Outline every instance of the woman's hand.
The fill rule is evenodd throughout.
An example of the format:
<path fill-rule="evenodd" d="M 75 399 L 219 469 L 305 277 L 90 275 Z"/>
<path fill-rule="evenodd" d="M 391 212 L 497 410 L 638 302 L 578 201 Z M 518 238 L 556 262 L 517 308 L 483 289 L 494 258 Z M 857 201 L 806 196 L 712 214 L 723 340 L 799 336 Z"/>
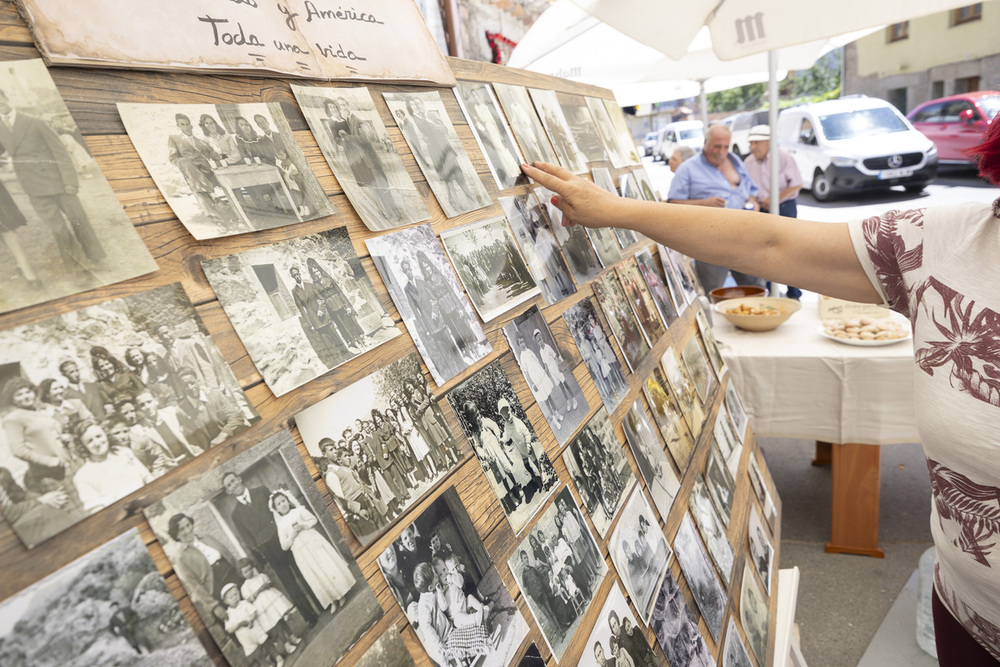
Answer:
<path fill-rule="evenodd" d="M 533 166 L 521 164 L 522 171 L 533 180 L 557 194 L 551 202 L 564 214 L 563 226 L 578 224 L 588 227 L 604 227 L 613 226 L 614 222 L 621 217 L 621 206 L 625 200 L 602 189 L 593 183 L 573 174 L 567 169 L 544 162 L 536 161 Z"/>

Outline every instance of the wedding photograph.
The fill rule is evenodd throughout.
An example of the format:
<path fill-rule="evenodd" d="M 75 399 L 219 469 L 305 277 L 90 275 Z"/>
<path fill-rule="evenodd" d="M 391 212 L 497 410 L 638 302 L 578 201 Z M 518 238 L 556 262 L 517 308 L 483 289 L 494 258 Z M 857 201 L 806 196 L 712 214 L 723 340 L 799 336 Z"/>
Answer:
<path fill-rule="evenodd" d="M 203 623 L 230 665 L 240 667 L 274 663 L 291 667 L 295 665 L 335 664 L 384 613 L 326 507 L 288 431 L 282 430 L 228 461 L 196 477 L 144 510 L 145 516 Z"/>
<path fill-rule="evenodd" d="M 636 479 L 606 411 L 601 408 L 563 452 L 563 460 L 583 505 L 601 539 L 605 538 L 611 526 L 636 483 Z"/>
<path fill-rule="evenodd" d="M 543 207 L 552 231 L 578 286 L 581 286 L 595 277 L 604 269 L 596 253 L 586 230 L 580 226 L 571 226 L 567 227 L 562 225 L 562 212 L 550 203 L 554 193 L 540 186 L 536 186 L 532 191 Z"/>
<path fill-rule="evenodd" d="M 500 202 L 533 278 L 538 286 L 547 305 L 552 305 L 577 291 L 568 268 L 561 254 L 555 237 L 552 233 L 541 205 L 533 193 L 529 192 L 525 194 L 498 198 Z"/>
<path fill-rule="evenodd" d="M 668 569 L 669 561 L 673 554 L 659 523 L 641 488 L 637 486 L 628 501 L 608 544 L 609 553 L 620 577 L 643 623 L 648 625 L 659 588 Z"/>
<path fill-rule="evenodd" d="M 660 365 L 672 391 L 672 395 L 676 400 L 695 440 L 699 437 L 706 417 L 698 392 L 686 369 L 681 363 L 680 359 L 672 347 L 668 347 L 661 357 Z"/>
<path fill-rule="evenodd" d="M 663 439 L 669 452 L 682 475 L 686 471 L 695 447 L 695 441 L 684 422 L 681 411 L 673 397 L 673 392 L 663 375 L 660 368 L 654 367 L 643 386 L 643 390 Z"/>
<path fill-rule="evenodd" d="M 373 261 L 409 333 L 436 383 L 441 385 L 490 353 L 492 348 L 450 265 L 442 247 L 430 225 L 427 224 L 366 240 L 366 244 Z"/>
<path fill-rule="evenodd" d="M 503 313 L 537 296 L 540 292 L 514 239 L 506 219 L 502 216 L 497 216 L 441 232 L 441 240 L 470 299 L 483 321 L 488 322 Z"/>
<path fill-rule="evenodd" d="M 459 81 L 455 89 L 458 101 L 481 150 L 486 158 L 492 174 L 499 190 L 503 190 L 527 183 L 529 179 L 520 171 L 520 165 L 524 160 L 499 107 L 491 86 L 487 83 Z"/>
<path fill-rule="evenodd" d="M 293 134 L 279 102 L 235 104 L 144 104 L 118 103 L 118 110 L 130 138 L 152 178 L 178 218 L 196 239 L 216 238 L 280 227 L 329 216 L 336 212 L 315 176 Z"/>
<path fill-rule="evenodd" d="M 703 405 L 707 402 L 709 393 L 714 382 L 714 373 L 700 343 L 700 335 L 694 334 L 689 336 L 681 350 L 681 357 L 688 374 L 698 394 L 699 398 Z"/>
<path fill-rule="evenodd" d="M 635 260 L 639 271 L 649 290 L 657 310 L 663 322 L 668 326 L 677 318 L 678 314 L 672 302 L 664 282 L 664 278 L 657 266 L 657 261 L 653 257 L 648 247 L 636 253 Z"/>
<path fill-rule="evenodd" d="M 635 667 L 656 667 L 659 663 L 653 649 L 648 642 L 631 611 L 619 584 L 615 582 L 612 586 L 589 638 L 585 644 L 585 649 L 578 665 L 585 667 L 603 667 L 631 665 Z"/>
<path fill-rule="evenodd" d="M 446 217 L 452 217 L 488 206 L 492 201 L 452 125 L 439 91 L 433 90 L 424 92 L 384 92 L 383 96 L 395 121 Z"/>
<path fill-rule="evenodd" d="M 330 370 L 401 335 L 393 320 L 386 312 L 354 249 L 345 226 L 269 245 L 260 245 L 240 253 L 202 261 L 204 271 L 225 312 L 262 377 L 275 396 L 280 396 L 326 373 Z"/>
<path fill-rule="evenodd" d="M 748 521 L 749 559 L 764 586 L 766 593 L 769 597 L 771 593 L 772 567 L 774 549 L 761 520 L 758 509 L 752 505 Z"/>
<path fill-rule="evenodd" d="M 723 667 L 753 667 L 747 650 L 739 633 L 733 616 L 729 616 L 723 652 Z"/>
<path fill-rule="evenodd" d="M 716 663 L 680 590 L 672 573 L 668 570 L 657 596 L 650 624 L 670 667 L 716 667 Z"/>
<path fill-rule="evenodd" d="M 647 416 L 643 399 L 637 398 L 623 419 L 622 425 L 639 469 L 654 504 L 661 517 L 665 522 L 680 487 L 679 477 L 669 461 L 662 442 L 655 432 Z"/>
<path fill-rule="evenodd" d="M 637 321 L 617 278 L 613 272 L 608 272 L 593 283 L 594 292 L 629 367 L 634 372 L 650 349 L 641 327 Z"/>
<path fill-rule="evenodd" d="M 576 174 L 585 173 L 587 160 L 577 145 L 554 90 L 528 88 L 529 94 L 557 156 L 559 164 Z"/>
<path fill-rule="evenodd" d="M 493 82 L 493 87 L 526 163 L 532 165 L 536 160 L 559 165 L 558 159 L 538 117 L 527 89 L 523 86 Z"/>
<path fill-rule="evenodd" d="M 765 664 L 767 653 L 769 621 L 769 608 L 767 602 L 751 572 L 750 565 L 744 562 L 739 605 L 741 623 L 749 645 L 759 665 Z"/>
<path fill-rule="evenodd" d="M 659 317 L 659 311 L 654 302 L 636 262 L 631 258 L 616 265 L 615 270 L 625 295 L 628 300 L 637 319 L 638 319 L 652 344 L 666 334 L 666 327 Z"/>
<path fill-rule="evenodd" d="M 717 511 L 708 491 L 703 475 L 699 474 L 696 478 L 690 495 L 688 508 L 703 539 L 710 555 L 726 587 L 730 585 L 735 556 L 733 546 L 729 541 L 725 526 Z"/>
<path fill-rule="evenodd" d="M 292 84 L 291 89 L 312 133 L 337 181 L 363 223 L 372 231 L 381 231 L 426 220 L 431 216 L 394 147 L 369 90 L 364 87 L 306 87 Z"/>
<path fill-rule="evenodd" d="M 571 135 L 584 158 L 584 162 L 595 162 L 608 160 L 608 156 L 601 139 L 590 111 L 583 97 L 566 93 L 559 93 L 557 98 Z"/>
<path fill-rule="evenodd" d="M 175 283 L 0 332 L 0 412 L 6 444 L 0 456 L 0 495 L 14 502 L 0 504 L 11 527 L 29 549 L 87 517 L 145 487 L 149 483 L 246 429 L 259 418 L 179 283 Z"/>
<path fill-rule="evenodd" d="M 362 545 L 366 545 L 431 490 L 454 469 L 465 453 L 452 433 L 421 371 L 418 354 L 411 353 L 305 409 L 295 416 L 295 423 L 305 445 L 348 526 Z"/>
<path fill-rule="evenodd" d="M 591 299 L 586 297 L 564 311 L 563 317 L 607 411 L 612 414 L 628 393 L 629 389 L 624 372 L 598 316 Z"/>
<path fill-rule="evenodd" d="M 6 61 L 0 75 L 0 115 L 8 119 L 0 130 L 0 146 L 5 166 L 0 172 L 0 259 L 4 268 L 0 270 L 0 314 L 116 283 L 155 271 L 158 267 L 95 160 L 81 132 L 65 104 L 42 59 Z"/>
<path fill-rule="evenodd" d="M 722 628 L 725 609 L 728 602 L 726 590 L 720 582 L 699 537 L 689 514 L 685 513 L 673 543 L 676 557 L 696 603 L 714 640 L 718 642 Z"/>

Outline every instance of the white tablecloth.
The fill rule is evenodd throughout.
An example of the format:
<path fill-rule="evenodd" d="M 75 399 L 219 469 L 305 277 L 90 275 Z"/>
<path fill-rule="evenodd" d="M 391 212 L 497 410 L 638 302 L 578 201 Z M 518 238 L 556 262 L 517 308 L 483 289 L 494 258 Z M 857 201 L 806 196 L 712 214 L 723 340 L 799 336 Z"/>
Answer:
<path fill-rule="evenodd" d="M 757 333 L 739 330 L 715 312 L 713 320 L 715 335 L 756 434 L 760 436 L 812 439 L 837 443 L 885 444 L 920 442 L 915 425 L 913 382 L 913 348 L 910 340 L 882 347 L 857 347 L 831 341 L 818 334 L 819 322 L 816 301 L 804 298 L 802 309 L 774 331 Z"/>

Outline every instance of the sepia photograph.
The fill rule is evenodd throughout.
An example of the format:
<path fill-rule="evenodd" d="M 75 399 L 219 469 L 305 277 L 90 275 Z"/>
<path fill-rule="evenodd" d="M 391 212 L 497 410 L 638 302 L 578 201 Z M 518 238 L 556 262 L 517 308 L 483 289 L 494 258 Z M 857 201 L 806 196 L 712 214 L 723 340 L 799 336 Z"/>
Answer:
<path fill-rule="evenodd" d="M 585 173 L 587 160 L 577 145 L 554 90 L 529 88 L 528 92 L 549 138 L 558 159 L 558 164 L 577 174 Z"/>
<path fill-rule="evenodd" d="M 225 312 L 262 377 L 275 396 L 280 396 L 346 362 L 400 335 L 400 331 L 385 310 L 370 280 L 356 255 L 346 227 L 339 228 L 268 245 L 261 245 L 237 254 L 201 261 L 204 271 Z"/>
<path fill-rule="evenodd" d="M 590 111 L 582 96 L 560 93 L 557 98 L 570 133 L 586 162 L 607 161 L 608 156 L 601 139 Z"/>
<path fill-rule="evenodd" d="M 508 310 L 537 296 L 540 292 L 514 239 L 506 219 L 502 216 L 497 216 L 441 232 L 441 241 L 473 305 L 484 322 L 488 322 Z"/>
<path fill-rule="evenodd" d="M 712 558 L 724 583 L 728 587 L 731 581 L 733 565 L 735 558 L 733 547 L 728 538 L 725 526 L 716 509 L 708 491 L 703 475 L 699 474 L 696 478 L 689 499 L 689 510 Z"/>
<path fill-rule="evenodd" d="M 662 441 L 657 436 L 647 416 L 644 403 L 639 397 L 629 409 L 623 420 L 622 425 L 641 474 L 655 506 L 661 517 L 665 521 L 680 487 L 680 481 L 664 450 Z"/>
<path fill-rule="evenodd" d="M 315 139 L 340 186 L 363 223 L 372 231 L 381 231 L 426 220 L 431 216 L 394 147 L 368 88 L 305 87 L 292 84 L 291 89 Z"/>
<path fill-rule="evenodd" d="M 562 212 L 551 203 L 554 193 L 538 185 L 533 191 L 537 198 L 542 204 L 552 231 L 577 284 L 581 286 L 598 275 L 604 269 L 584 228 L 575 225 L 567 227 L 562 225 Z"/>
<path fill-rule="evenodd" d="M 728 600 L 726 590 L 720 582 L 699 537 L 689 514 L 685 513 L 674 540 L 673 545 L 681 569 L 713 639 L 718 642 L 722 628 L 725 610 Z"/>
<path fill-rule="evenodd" d="M 509 380 L 504 372 L 500 361 L 496 360 L 487 365 L 453 389 L 448 395 L 448 400 L 473 448 L 479 462 L 515 534 L 519 533 L 554 491 L 559 482 L 557 475 Z"/>
<path fill-rule="evenodd" d="M 711 363 L 717 379 L 720 381 L 727 370 L 727 366 L 719 348 L 718 343 L 703 311 L 699 310 L 696 314 L 696 320 L 699 332 Z"/>
<path fill-rule="evenodd" d="M 608 571 L 605 561 L 568 487 L 564 487 L 509 557 L 508 564 L 544 638 L 556 661 L 561 660 L 591 606 Z"/>
<path fill-rule="evenodd" d="M 660 200 L 653 188 L 652 184 L 644 167 L 638 167 L 632 171 L 631 175 L 633 176 L 638 185 L 638 189 L 641 194 L 643 199 L 647 201 L 660 201 Z"/>
<path fill-rule="evenodd" d="M 752 508 L 749 514 L 748 526 L 749 558 L 761 581 L 764 585 L 767 596 L 771 595 L 772 566 L 774 551 L 773 547 L 761 520 L 758 509 L 751 502 Z"/>
<path fill-rule="evenodd" d="M 661 357 L 660 365 L 669 384 L 673 395 L 679 406 L 694 439 L 698 438 L 701 432 L 705 418 L 705 412 L 693 382 L 672 347 L 668 347 Z"/>
<path fill-rule="evenodd" d="M 0 77 L 0 114 L 5 120 L 0 127 L 0 154 L 3 158 L 0 180 L 0 264 L 8 268 L 0 270 L 0 312 L 11 311 L 134 278 L 157 270 L 157 266 L 99 167 L 42 60 L 5 61 Z"/>
<path fill-rule="evenodd" d="M 641 489 L 638 485 L 628 501 L 608 544 L 609 554 L 641 620 L 648 625 L 659 588 L 667 571 L 672 551 L 658 522 Z"/>
<path fill-rule="evenodd" d="M 280 227 L 329 216 L 336 212 L 312 171 L 290 128 L 278 102 L 238 104 L 118 104 L 118 110 L 130 138 L 148 171 L 174 213 L 196 239 L 216 238 Z"/>
<path fill-rule="evenodd" d="M 714 381 L 714 374 L 706 355 L 700 343 L 700 335 L 694 334 L 689 336 L 681 351 L 681 357 L 688 375 L 691 379 L 694 386 L 702 403 L 705 404 Z"/>
<path fill-rule="evenodd" d="M 709 452 L 704 477 L 709 495 L 724 525 L 728 528 L 733 507 L 733 501 L 735 493 L 735 482 L 727 467 L 718 446 L 713 439 L 709 446 Z"/>
<path fill-rule="evenodd" d="M 526 163 L 533 164 L 536 160 L 558 165 L 559 161 L 554 152 L 526 88 L 522 86 L 493 82 L 493 87 Z"/>
<path fill-rule="evenodd" d="M 626 132 L 628 141 L 620 140 L 618 130 L 609 112 L 609 106 L 618 109 L 614 101 L 591 97 L 585 97 L 586 104 L 594 120 L 599 135 L 605 147 L 614 168 L 618 169 L 634 163 L 640 163 L 640 159 L 630 135 Z"/>
<path fill-rule="evenodd" d="M 633 173 L 624 173 L 619 176 L 621 196 L 627 198 L 641 201 L 645 199 L 639 188 L 639 185 Z"/>
<path fill-rule="evenodd" d="M 635 254 L 636 264 L 648 288 L 662 320 L 667 326 L 677 318 L 678 314 L 672 302 L 664 282 L 664 278 L 657 265 L 659 263 L 653 257 L 648 247 Z"/>
<path fill-rule="evenodd" d="M 449 487 L 402 531 L 399 537 L 386 548 L 378 558 L 378 564 L 389 587 L 433 663 L 439 667 L 452 667 L 456 665 L 475 665 L 483 667 L 506 667 L 514 658 L 521 643 L 528 633 L 528 626 L 496 569 L 454 487 Z"/>
<path fill-rule="evenodd" d="M 527 184 L 527 177 L 520 171 L 520 165 L 524 160 L 499 107 L 491 86 L 487 83 L 459 81 L 455 89 L 457 99 L 483 153 L 486 159 L 499 190 L 509 189 L 517 185 Z"/>
<path fill-rule="evenodd" d="M 740 636 L 733 616 L 729 616 L 723 653 L 723 667 L 753 667 L 746 648 Z"/>
<path fill-rule="evenodd" d="M 516 316 L 502 327 L 513 355 L 517 360 L 526 382 L 559 444 L 563 445 L 586 417 L 590 410 L 587 399 L 575 378 L 570 360 L 565 357 L 537 306 L 531 306 L 524 312 Z"/>
<path fill-rule="evenodd" d="M 630 304 L 635 315 L 642 326 L 652 344 L 666 334 L 666 327 L 660 319 L 658 310 L 635 261 L 631 259 L 618 264 L 615 269 L 624 293 Z"/>
<path fill-rule="evenodd" d="M 532 191 L 525 194 L 498 198 L 505 213 L 534 280 L 540 289 L 547 305 L 552 305 L 577 291 L 568 268 L 561 254 L 555 237 L 552 232 L 542 207 Z"/>
<path fill-rule="evenodd" d="M 357 662 L 355 667 L 417 667 L 404 642 L 397 627 L 393 625 L 367 650 Z"/>
<path fill-rule="evenodd" d="M 769 622 L 769 610 L 767 602 L 751 572 L 749 563 L 745 563 L 742 580 L 739 606 L 741 623 L 749 645 L 759 665 L 764 665 L 767 657 L 767 653 Z"/>
<path fill-rule="evenodd" d="M 668 570 L 657 596 L 650 624 L 670 667 L 716 667 L 716 663 L 698 628 L 697 622 L 691 613 L 672 573 Z"/>
<path fill-rule="evenodd" d="M 243 430 L 259 418 L 180 285 L 175 283 L 0 332 L 0 416 L 7 445 L 0 452 L 0 496 L 14 501 L 0 505 L 13 530 L 29 549 L 119 500 Z"/>
<path fill-rule="evenodd" d="M 685 423 L 680 410 L 675 401 L 668 383 L 664 379 L 661 369 L 654 366 L 650 374 L 643 386 L 643 390 L 668 450 L 682 475 L 687 468 L 694 450 L 695 443 Z"/>
<path fill-rule="evenodd" d="M 662 245 L 658 245 L 661 262 L 668 274 L 672 274 L 680 290 L 685 304 L 690 305 L 699 297 L 700 287 L 692 265 L 692 260 L 676 251 L 669 249 Z"/>
<path fill-rule="evenodd" d="M 587 232 L 596 252 L 598 257 L 605 268 L 609 267 L 620 261 L 622 257 L 618 239 L 615 234 L 614 230 L 610 228 L 589 228 Z"/>
<path fill-rule="evenodd" d="M 583 506 L 602 539 L 606 537 L 611 525 L 627 500 L 636 480 L 606 411 L 602 409 L 598 411 L 577 437 L 572 440 L 564 452 L 563 459 Z"/>
<path fill-rule="evenodd" d="M 563 317 L 607 411 L 612 414 L 628 393 L 629 387 L 617 356 L 600 321 L 591 299 L 586 297 L 564 311 Z"/>
<path fill-rule="evenodd" d="M 609 271 L 593 283 L 594 292 L 615 337 L 631 370 L 634 372 L 650 349 L 643 332 L 614 273 Z"/>
<path fill-rule="evenodd" d="M 578 665 L 585 667 L 654 667 L 658 666 L 658 660 L 631 611 L 619 584 L 615 582 L 612 586 L 585 647 Z"/>
<path fill-rule="evenodd" d="M 145 516 L 203 623 L 230 665 L 238 667 L 275 663 L 286 667 L 336 663 L 384 613 L 328 511 L 288 431 L 282 430 L 232 459 L 194 478 L 145 510 Z"/>
<path fill-rule="evenodd" d="M 425 178 L 447 217 L 452 217 L 482 208 L 493 203 L 462 144 L 452 124 L 439 92 L 433 90 L 424 92 L 384 92 L 383 96 L 391 113 Z"/>
<path fill-rule="evenodd" d="M 69 665 L 129 665 L 133 667 L 209 667 L 213 664 L 179 607 L 148 551 L 137 529 L 133 528 L 39 581 L 0 604 L 0 663 L 9 667 L 65 667 Z"/>
<path fill-rule="evenodd" d="M 422 373 L 417 353 L 412 353 L 307 408 L 295 416 L 295 423 L 306 447 L 348 526 L 362 545 L 366 545 L 442 480 L 465 455 L 451 431 Z"/>
<path fill-rule="evenodd" d="M 366 240 L 367 246 L 373 261 L 409 333 L 436 383 L 441 385 L 490 353 L 492 348 L 455 276 L 441 245 L 430 226 L 427 224 Z"/>
<path fill-rule="evenodd" d="M 600 98 L 587 98 L 588 105 L 594 112 L 594 106 L 590 100 L 598 101 L 602 103 L 607 114 L 607 118 L 613 130 L 619 153 L 623 156 L 627 164 L 640 165 L 642 164 L 635 142 L 625 120 L 622 108 L 614 99 Z"/>
<path fill-rule="evenodd" d="M 743 449 L 743 445 L 737 437 L 727 414 L 726 408 L 723 404 L 719 410 L 713 429 L 713 438 L 722 455 L 730 474 L 735 478 L 738 471 Z"/>
<path fill-rule="evenodd" d="M 658 245 L 658 253 L 664 272 L 665 283 L 678 314 L 682 314 L 689 305 L 688 295 L 684 290 L 678 271 L 670 255 L 670 251 L 661 245 Z"/>
<path fill-rule="evenodd" d="M 728 414 L 737 435 L 741 442 L 744 442 L 745 436 L 749 422 L 748 416 L 744 409 L 742 402 L 736 389 L 731 376 L 726 388 L 724 403 Z"/>

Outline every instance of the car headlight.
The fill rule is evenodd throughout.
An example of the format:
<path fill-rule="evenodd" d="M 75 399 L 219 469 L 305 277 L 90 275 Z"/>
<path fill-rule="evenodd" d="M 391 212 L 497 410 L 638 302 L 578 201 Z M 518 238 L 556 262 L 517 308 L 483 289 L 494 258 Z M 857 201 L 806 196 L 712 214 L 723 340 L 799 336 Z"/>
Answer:
<path fill-rule="evenodd" d="M 929 158 L 933 158 L 937 157 L 938 151 L 936 145 L 932 144 L 930 148 L 926 152 L 925 150 L 925 155 Z"/>
<path fill-rule="evenodd" d="M 835 156 L 831 158 L 831 163 L 838 167 L 850 167 L 854 166 L 857 162 L 856 158 L 843 157 Z"/>

